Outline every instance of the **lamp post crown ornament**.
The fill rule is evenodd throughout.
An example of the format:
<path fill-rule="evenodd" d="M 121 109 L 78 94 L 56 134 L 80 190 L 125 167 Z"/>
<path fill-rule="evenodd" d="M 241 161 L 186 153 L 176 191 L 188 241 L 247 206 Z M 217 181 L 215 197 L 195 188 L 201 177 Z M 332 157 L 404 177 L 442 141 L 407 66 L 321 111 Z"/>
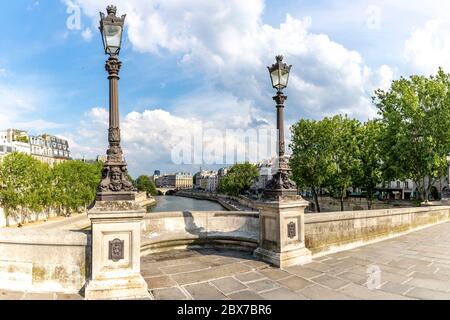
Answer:
<path fill-rule="evenodd" d="M 110 5 L 108 6 L 107 7 L 107 14 L 109 15 L 113 15 L 115 16 L 117 12 L 117 7 L 114 5 Z"/>

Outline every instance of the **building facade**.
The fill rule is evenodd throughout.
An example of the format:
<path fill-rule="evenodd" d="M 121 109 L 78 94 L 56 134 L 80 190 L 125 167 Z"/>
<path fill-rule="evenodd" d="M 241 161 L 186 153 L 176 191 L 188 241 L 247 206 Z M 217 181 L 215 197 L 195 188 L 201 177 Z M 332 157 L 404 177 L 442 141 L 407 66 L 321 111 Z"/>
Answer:
<path fill-rule="evenodd" d="M 8 130 L 0 132 L 0 157 L 12 152 L 18 152 L 27 154 L 44 163 L 52 165 L 70 160 L 70 153 L 68 141 L 51 135 L 46 134 L 38 136 L 30 136 L 26 131 L 14 129 L 8 129 Z"/>
<path fill-rule="evenodd" d="M 152 180 L 154 180 L 155 184 L 157 188 L 164 188 L 187 189 L 193 189 L 193 178 L 192 174 L 188 173 L 176 173 L 174 174 L 168 174 L 160 176 L 156 175 L 157 174 L 153 175 Z"/>

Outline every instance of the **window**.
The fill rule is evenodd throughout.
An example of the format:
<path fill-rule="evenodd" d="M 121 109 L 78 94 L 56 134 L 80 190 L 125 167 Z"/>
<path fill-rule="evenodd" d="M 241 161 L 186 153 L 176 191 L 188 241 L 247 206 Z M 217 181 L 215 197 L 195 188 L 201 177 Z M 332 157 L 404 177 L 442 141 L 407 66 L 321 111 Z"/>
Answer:
<path fill-rule="evenodd" d="M 399 181 L 397 181 L 397 188 L 401 188 L 401 182 Z"/>
<path fill-rule="evenodd" d="M 408 189 L 409 189 L 409 183 L 407 180 L 405 183 L 405 188 Z"/>

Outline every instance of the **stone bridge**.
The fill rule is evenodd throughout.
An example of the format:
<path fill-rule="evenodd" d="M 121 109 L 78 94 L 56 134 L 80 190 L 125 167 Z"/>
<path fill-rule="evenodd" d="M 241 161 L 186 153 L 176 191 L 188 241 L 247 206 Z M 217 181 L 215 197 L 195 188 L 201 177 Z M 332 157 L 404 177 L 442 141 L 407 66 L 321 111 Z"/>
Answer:
<path fill-rule="evenodd" d="M 157 188 L 158 194 L 163 196 L 167 195 L 171 195 L 177 192 L 178 190 L 175 188 Z"/>
<path fill-rule="evenodd" d="M 153 297 L 157 299 L 197 299 L 201 300 L 214 299 L 272 299 L 450 299 L 450 207 L 433 207 L 311 214 L 305 216 L 305 243 L 314 255 L 311 263 L 279 269 L 256 259 L 251 252 L 258 246 L 260 235 L 260 215 L 255 212 L 175 212 L 148 214 L 144 218 L 141 253 L 141 272 Z M 91 250 L 90 233 L 55 230 L 22 230 L 0 232 L 0 299 L 50 299 L 83 298 L 76 293 L 85 285 L 87 273 L 85 258 Z M 69 279 L 55 278 L 56 270 L 65 272 Z M 12 275 L 8 270 L 16 270 Z"/>

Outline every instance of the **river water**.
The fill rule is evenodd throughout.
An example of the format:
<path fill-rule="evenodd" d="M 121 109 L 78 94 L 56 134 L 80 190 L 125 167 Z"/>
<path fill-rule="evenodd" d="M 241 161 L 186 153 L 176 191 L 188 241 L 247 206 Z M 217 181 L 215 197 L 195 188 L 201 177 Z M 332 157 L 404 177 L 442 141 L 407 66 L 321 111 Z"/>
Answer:
<path fill-rule="evenodd" d="M 227 211 L 221 205 L 215 202 L 174 196 L 156 196 L 157 204 L 158 205 L 154 206 L 148 207 L 148 212 L 159 212 L 190 211 Z"/>

